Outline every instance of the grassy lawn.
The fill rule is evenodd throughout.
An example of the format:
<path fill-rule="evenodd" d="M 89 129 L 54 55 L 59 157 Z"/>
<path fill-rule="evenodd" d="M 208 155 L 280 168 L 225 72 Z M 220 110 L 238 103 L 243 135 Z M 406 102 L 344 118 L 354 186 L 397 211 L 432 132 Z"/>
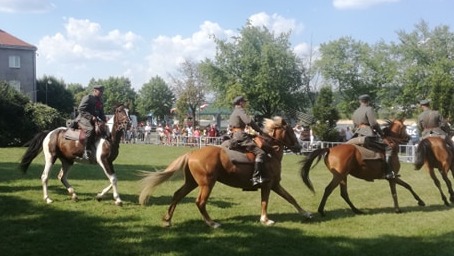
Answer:
<path fill-rule="evenodd" d="M 304 209 L 314 212 L 313 220 L 306 220 L 290 205 L 275 194 L 270 195 L 269 217 L 277 223 L 271 227 L 262 226 L 259 222 L 260 206 L 260 192 L 245 192 L 217 183 L 210 198 L 207 208 L 212 218 L 223 225 L 217 229 L 211 229 L 205 225 L 194 203 L 197 190 L 189 194 L 176 208 L 172 228 L 161 228 L 161 219 L 167 208 L 174 191 L 182 185 L 181 175 L 161 185 L 150 199 L 149 205 L 143 207 L 138 204 L 138 170 L 159 171 L 178 156 L 192 149 L 184 147 L 172 147 L 137 144 L 122 144 L 115 165 L 118 176 L 119 192 L 124 203 L 123 207 L 114 206 L 112 198 L 99 202 L 94 199 L 95 195 L 108 185 L 108 181 L 99 166 L 75 164 L 68 178 L 79 196 L 79 202 L 71 202 L 64 187 L 56 178 L 60 162 L 54 167 L 49 184 L 49 195 L 55 202 L 49 206 L 43 201 L 40 177 L 43 167 L 43 154 L 36 158 L 25 176 L 17 170 L 17 165 L 26 148 L 0 148 L 0 255 L 229 255 L 429 255 L 454 255 L 454 240 L 453 207 L 445 207 L 438 192 L 426 171 L 413 171 L 413 165 L 404 163 L 401 170 L 402 178 L 409 183 L 425 202 L 426 207 L 419 207 L 408 191 L 401 187 L 397 190 L 403 214 L 395 214 L 387 181 L 367 182 L 350 177 L 349 182 L 350 198 L 357 208 L 366 211 L 365 215 L 355 215 L 339 195 L 339 189 L 335 190 L 328 200 L 326 207 L 327 216 L 323 217 L 315 213 L 326 185 L 332 177 L 322 163 L 311 170 L 311 179 L 317 192 L 313 195 L 303 184 L 299 175 L 299 161 L 303 156 L 285 155 L 283 163 L 282 184 L 296 199 Z M 446 187 L 442 181 L 444 192 Z"/>

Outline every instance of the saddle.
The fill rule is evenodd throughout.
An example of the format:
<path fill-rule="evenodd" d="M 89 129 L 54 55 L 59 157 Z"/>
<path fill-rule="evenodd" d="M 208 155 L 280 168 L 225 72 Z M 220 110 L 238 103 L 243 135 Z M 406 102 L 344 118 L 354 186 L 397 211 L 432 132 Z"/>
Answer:
<path fill-rule="evenodd" d="M 358 150 L 361 154 L 364 160 L 383 160 L 385 157 L 385 144 L 372 140 L 367 137 L 355 137 L 346 142 L 346 144 L 353 144 Z"/>
<path fill-rule="evenodd" d="M 76 120 L 68 120 L 67 123 L 67 129 L 64 135 L 64 138 L 69 140 L 80 141 L 81 143 L 85 143 L 86 137 L 86 133 L 84 127 Z M 97 121 L 94 124 L 95 139 L 102 136 L 106 137 L 107 135 L 107 131 L 106 126 L 103 122 Z"/>
<path fill-rule="evenodd" d="M 225 140 L 220 146 L 224 147 L 232 162 L 235 164 L 241 163 L 242 164 L 254 164 L 255 160 L 255 155 L 251 152 L 247 150 L 247 147 L 241 146 L 238 144 L 231 145 L 231 140 Z M 260 148 L 264 150 L 268 155 L 274 150 L 272 146 L 268 143 L 264 137 L 257 136 L 253 138 L 254 143 Z"/>

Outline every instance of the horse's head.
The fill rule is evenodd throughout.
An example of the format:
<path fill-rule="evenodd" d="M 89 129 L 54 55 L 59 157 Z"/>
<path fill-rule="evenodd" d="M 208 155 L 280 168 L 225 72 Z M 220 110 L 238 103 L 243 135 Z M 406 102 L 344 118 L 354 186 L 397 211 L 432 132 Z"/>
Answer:
<path fill-rule="evenodd" d="M 128 109 L 123 106 L 125 105 L 119 104 L 121 105 L 116 106 L 114 111 L 113 124 L 113 129 L 116 131 L 127 130 L 131 122 L 128 112 Z"/>
<path fill-rule="evenodd" d="M 300 152 L 302 147 L 301 146 L 292 128 L 282 117 L 277 116 L 272 119 L 264 119 L 264 132 L 273 138 L 277 143 L 287 147 L 291 150 L 296 153 Z"/>
<path fill-rule="evenodd" d="M 383 129 L 384 133 L 384 136 L 390 139 L 395 141 L 399 144 L 403 143 L 407 143 L 410 139 L 410 137 L 407 133 L 406 126 L 403 121 L 402 119 L 396 119 L 392 121 L 390 120 L 387 121 L 387 125 L 388 126 Z"/>

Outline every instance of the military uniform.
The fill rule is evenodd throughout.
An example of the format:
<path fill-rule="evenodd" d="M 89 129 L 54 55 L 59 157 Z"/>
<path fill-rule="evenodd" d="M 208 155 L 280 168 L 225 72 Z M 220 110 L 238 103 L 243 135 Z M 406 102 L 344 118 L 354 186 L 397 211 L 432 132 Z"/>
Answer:
<path fill-rule="evenodd" d="M 427 106 L 424 110 L 418 117 L 418 127 L 421 132 L 421 137 L 424 138 L 431 135 L 432 134 L 440 135 L 440 136 L 444 137 L 448 134 L 440 128 L 441 125 L 443 120 L 441 115 L 440 115 L 438 111 L 432 110 L 428 107 L 429 102 L 426 100 L 422 101 L 421 100 L 421 105 L 423 105 Z"/>
<path fill-rule="evenodd" d="M 85 147 L 84 158 L 88 159 L 91 145 L 93 141 L 94 122 L 93 118 L 98 118 L 105 122 L 107 121 L 104 112 L 103 108 L 103 104 L 100 97 L 93 95 L 85 95 L 82 99 L 79 105 L 78 110 L 79 114 L 77 118 L 79 123 L 86 132 L 86 140 Z M 95 86 L 94 89 L 102 91 L 104 90 L 104 86 Z"/>
<path fill-rule="evenodd" d="M 423 139 L 429 136 L 438 136 L 444 139 L 450 149 L 454 152 L 454 145 L 448 133 L 441 128 L 443 124 L 443 118 L 438 111 L 430 109 L 430 104 L 428 100 L 423 100 L 419 102 L 422 108 L 423 106 L 423 111 L 418 117 L 418 127 L 421 132 L 421 138 Z"/>
<path fill-rule="evenodd" d="M 362 104 L 359 108 L 355 110 L 352 116 L 353 123 L 355 128 L 354 134 L 357 136 L 373 136 L 382 135 L 382 131 L 380 126 L 377 121 L 375 113 L 372 107 L 366 104 Z M 368 96 L 363 95 L 362 99 L 369 99 Z"/>
<path fill-rule="evenodd" d="M 229 125 L 232 132 L 232 136 L 230 140 L 231 148 L 239 147 L 244 148 L 248 151 L 254 153 L 256 157 L 255 160 L 255 169 L 251 180 L 254 187 L 259 185 L 267 181 L 262 175 L 263 163 L 265 159 L 265 151 L 258 147 L 252 139 L 251 135 L 245 132 L 246 125 L 250 127 L 260 134 L 262 132 L 260 128 L 254 121 L 251 117 L 247 115 L 244 109 L 241 104 L 241 102 L 245 102 L 245 99 L 241 96 L 237 96 L 233 102 L 235 106 L 233 111 L 229 119 Z"/>
<path fill-rule="evenodd" d="M 383 136 L 383 132 L 380 126 L 377 121 L 375 112 L 373 108 L 369 106 L 370 96 L 366 94 L 362 95 L 358 98 L 361 104 L 359 108 L 354 111 L 352 118 L 354 125 L 355 129 L 353 137 L 365 137 L 365 147 L 379 149 L 379 151 L 385 151 L 386 155 L 385 154 L 386 163 L 385 178 L 390 179 L 395 177 L 394 173 L 392 169 L 391 160 L 390 153 L 391 155 L 391 148 L 386 146 L 381 140 L 381 136 Z"/>

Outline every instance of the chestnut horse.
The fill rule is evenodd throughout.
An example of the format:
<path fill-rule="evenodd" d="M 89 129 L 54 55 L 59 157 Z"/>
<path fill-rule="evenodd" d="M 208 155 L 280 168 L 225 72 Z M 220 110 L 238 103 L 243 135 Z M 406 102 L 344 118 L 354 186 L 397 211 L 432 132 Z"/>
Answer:
<path fill-rule="evenodd" d="M 87 162 L 87 160 L 81 161 L 84 150 L 84 144 L 77 140 L 65 139 L 65 133 L 69 128 L 61 127 L 51 131 L 44 131 L 39 133 L 30 141 L 26 144 L 29 147 L 21 159 L 20 168 L 25 174 L 34 158 L 42 151 L 44 152 L 45 166 L 41 178 L 43 189 L 43 197 L 46 203 L 50 204 L 54 201 L 48 196 L 48 181 L 50 170 L 58 158 L 62 164 L 58 177 L 66 188 L 69 194 L 74 201 L 78 199 L 74 189 L 67 181 L 68 172 L 75 161 Z M 97 199 L 101 200 L 107 192 L 113 189 L 113 196 L 116 205 L 122 206 L 122 202 L 119 195 L 117 187 L 117 177 L 113 166 L 113 162 L 118 155 L 120 139 L 130 123 L 130 120 L 127 109 L 122 105 L 115 108 L 113 117 L 107 123 L 110 133 L 108 138 L 97 138 L 95 143 L 96 149 L 95 161 L 99 164 L 110 181 L 110 185 L 105 188 L 97 195 Z"/>
<path fill-rule="evenodd" d="M 333 176 L 332 180 L 326 187 L 321 201 L 318 208 L 318 212 L 323 216 L 325 215 L 324 207 L 329 196 L 338 185 L 340 185 L 340 192 L 341 196 L 351 208 L 354 213 L 359 214 L 364 213 L 353 205 L 349 198 L 347 187 L 347 177 L 349 174 L 357 178 L 368 181 L 372 181 L 376 179 L 383 179 L 386 166 L 384 159 L 364 159 L 357 145 L 349 144 L 342 144 L 329 148 L 318 149 L 310 153 L 307 158 L 302 160 L 301 176 L 306 186 L 314 193 L 314 188 L 309 178 L 309 174 L 313 161 L 317 158 L 315 165 L 323 158 L 326 166 Z M 413 190 L 411 186 L 398 177 L 400 166 L 398 155 L 399 144 L 408 142 L 409 138 L 406 132 L 406 128 L 402 120 L 396 120 L 392 121 L 388 121 L 387 127 L 383 129 L 385 143 L 392 147 L 391 161 L 393 169 L 397 177 L 389 180 L 390 187 L 394 203 L 394 207 L 396 214 L 401 212 L 399 207 L 396 189 L 396 183 L 409 190 L 420 206 L 426 205 Z"/>
<path fill-rule="evenodd" d="M 449 169 L 454 170 L 453 151 L 448 148 L 444 138 L 436 136 L 432 136 L 422 139 L 419 143 L 416 152 L 415 170 L 419 170 L 424 164 L 428 170 L 430 175 L 439 191 L 441 195 L 443 201 L 446 206 L 449 206 L 450 204 L 447 199 L 442 190 L 440 182 L 436 176 L 434 168 L 438 169 L 441 175 L 447 186 L 450 196 L 449 200 L 454 203 L 454 193 L 451 182 L 448 176 Z"/>
<path fill-rule="evenodd" d="M 211 192 L 217 180 L 218 181 L 229 186 L 239 188 L 248 189 L 252 188 L 251 180 L 253 169 L 253 159 L 246 163 L 234 163 L 228 149 L 222 146 L 207 146 L 182 155 L 175 160 L 162 172 L 146 172 L 146 176 L 141 180 L 142 188 L 139 199 L 140 203 L 144 205 L 148 199 L 151 192 L 159 185 L 170 178 L 176 171 L 183 171 L 185 176 L 185 182 L 174 194 L 167 212 L 163 218 L 163 226 L 170 226 L 172 217 L 177 204 L 190 192 L 199 186 L 199 192 L 195 203 L 199 210 L 206 224 L 211 227 L 216 228 L 221 225 L 211 219 L 206 209 L 206 205 Z M 293 197 L 280 185 L 281 173 L 281 163 L 285 146 L 295 152 L 299 152 L 301 148 L 291 126 L 284 121 L 281 117 L 275 117 L 272 119 L 265 119 L 264 124 L 264 134 L 256 137 L 265 140 L 267 144 L 272 146 L 273 150 L 269 155 L 264 164 L 265 170 L 265 175 L 270 181 L 261 185 L 261 213 L 260 222 L 265 225 L 271 225 L 275 223 L 268 218 L 267 212 L 268 202 L 271 189 L 296 208 L 296 210 L 307 218 L 311 218 L 311 214 L 302 209 Z"/>

